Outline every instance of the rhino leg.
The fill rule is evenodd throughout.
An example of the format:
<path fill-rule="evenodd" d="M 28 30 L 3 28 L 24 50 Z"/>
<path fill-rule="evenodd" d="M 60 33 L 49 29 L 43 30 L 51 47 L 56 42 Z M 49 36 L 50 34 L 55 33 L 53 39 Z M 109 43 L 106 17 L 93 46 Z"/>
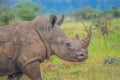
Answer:
<path fill-rule="evenodd" d="M 34 61 L 34 62 L 27 64 L 23 69 L 23 71 L 27 77 L 28 76 L 31 80 L 42 80 L 41 74 L 40 71 L 40 66 L 39 61 Z"/>
<path fill-rule="evenodd" d="M 22 72 L 18 72 L 10 75 L 9 74 L 7 80 L 20 80 L 20 78 L 21 78 L 23 73 Z"/>

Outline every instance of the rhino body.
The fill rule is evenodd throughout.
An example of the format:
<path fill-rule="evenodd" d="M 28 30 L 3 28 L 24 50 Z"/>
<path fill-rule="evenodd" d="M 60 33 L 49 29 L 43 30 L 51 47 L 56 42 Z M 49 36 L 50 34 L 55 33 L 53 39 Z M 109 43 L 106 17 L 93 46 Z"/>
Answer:
<path fill-rule="evenodd" d="M 22 23 L 18 23 L 14 25 L 8 26 L 10 27 L 1 28 L 0 31 L 0 76 L 10 75 L 10 74 L 15 72 L 19 70 L 19 68 L 15 65 L 18 65 L 23 64 L 23 65 L 29 61 L 31 59 L 36 58 L 36 60 L 41 60 L 41 59 L 46 57 L 46 53 L 45 52 L 46 50 L 44 45 L 42 41 L 41 41 L 39 36 L 37 32 L 36 34 L 35 28 L 34 30 L 33 23 L 31 22 L 20 22 Z M 34 54 L 31 54 L 32 53 Z"/>
<path fill-rule="evenodd" d="M 20 80 L 21 77 L 23 73 L 27 75 L 30 79 L 35 80 L 42 80 L 39 67 L 39 63 L 43 62 L 44 60 L 49 58 L 50 56 L 54 54 L 61 58 L 65 60 L 79 62 L 84 60 L 87 59 L 87 47 L 89 43 L 90 37 L 91 34 L 89 33 L 87 37 L 82 41 L 78 40 L 77 36 L 73 39 L 69 39 L 62 31 L 59 27 L 62 23 L 64 16 L 59 20 L 57 22 L 57 20 L 56 16 L 51 16 L 50 20 L 45 19 L 47 18 L 42 17 L 38 17 L 31 21 L 25 21 L 21 22 L 11 25 L 1 28 L 0 29 L 0 77 L 3 76 L 8 76 L 8 80 Z M 80 49 L 79 47 L 83 46 L 84 44 L 85 50 Z"/>

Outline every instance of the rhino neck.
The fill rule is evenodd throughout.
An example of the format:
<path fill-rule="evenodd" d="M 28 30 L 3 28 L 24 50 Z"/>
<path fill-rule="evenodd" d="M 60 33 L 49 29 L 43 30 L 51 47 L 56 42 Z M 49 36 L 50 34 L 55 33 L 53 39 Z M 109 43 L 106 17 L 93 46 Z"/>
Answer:
<path fill-rule="evenodd" d="M 43 41 L 45 48 L 46 46 L 46 54 L 45 58 L 48 59 L 51 55 L 52 51 L 51 53 L 51 49 L 49 41 L 49 33 L 46 23 L 47 25 L 47 20 L 42 17 L 39 17 L 33 21 L 34 23 L 34 28 L 39 36 L 40 38 L 41 41 L 42 39 L 42 43 Z"/>
<path fill-rule="evenodd" d="M 45 58 L 48 59 L 51 55 L 51 48 L 49 43 L 48 42 L 47 38 L 45 36 L 43 30 L 42 33 L 39 29 L 35 28 L 36 31 L 43 43 L 46 48 L 46 54 Z"/>

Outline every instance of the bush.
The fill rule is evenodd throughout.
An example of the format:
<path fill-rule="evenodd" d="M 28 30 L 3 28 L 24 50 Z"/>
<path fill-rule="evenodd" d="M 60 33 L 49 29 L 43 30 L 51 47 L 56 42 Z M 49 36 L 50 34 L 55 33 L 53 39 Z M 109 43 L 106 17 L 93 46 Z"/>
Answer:
<path fill-rule="evenodd" d="M 15 5 L 14 8 L 15 13 L 16 11 L 16 16 L 22 18 L 24 20 L 32 20 L 37 14 L 38 13 L 39 13 L 42 8 L 41 6 L 36 3 L 29 1 L 21 1 L 21 2 Z"/>

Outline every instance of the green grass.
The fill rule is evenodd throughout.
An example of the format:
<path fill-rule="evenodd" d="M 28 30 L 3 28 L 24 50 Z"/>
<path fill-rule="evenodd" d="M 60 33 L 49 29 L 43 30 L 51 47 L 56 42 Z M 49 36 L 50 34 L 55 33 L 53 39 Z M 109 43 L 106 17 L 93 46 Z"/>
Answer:
<path fill-rule="evenodd" d="M 120 59 L 120 24 L 120 20 L 113 19 L 111 24 L 112 24 L 109 28 L 110 31 L 108 36 L 102 36 L 101 32 L 93 26 L 93 33 L 91 42 L 89 46 L 89 58 L 84 62 L 76 64 L 72 63 L 64 64 L 64 62 L 53 55 L 52 60 L 49 61 L 42 64 L 41 63 L 43 72 L 42 70 L 43 79 L 48 80 L 119 80 L 120 78 L 120 63 L 118 60 L 118 64 L 116 64 L 104 65 L 104 60 L 109 57 L 113 57 L 117 59 Z M 85 30 L 84 32 L 84 27 L 81 22 L 72 22 L 70 23 L 64 23 L 64 25 L 62 27 L 63 31 L 68 35 L 71 37 L 72 37 L 76 34 L 79 34 L 81 40 L 86 34 Z M 84 24 L 88 25 L 91 24 L 87 22 Z M 50 68 L 47 66 L 51 65 L 51 67 Z M 45 70 L 47 71 L 44 71 Z"/>
<path fill-rule="evenodd" d="M 92 27 L 93 32 L 92 35 L 92 39 L 89 46 L 89 58 L 85 61 L 81 63 L 67 63 L 55 56 L 52 56 L 50 60 L 46 60 L 44 63 L 40 64 L 41 66 L 41 68 L 43 80 L 119 80 L 120 78 L 120 42 L 120 20 L 116 19 L 114 19 L 113 21 L 112 19 L 111 25 L 109 28 L 110 31 L 108 36 L 102 36 L 101 32 L 96 28 L 94 27 Z M 84 27 L 81 22 L 73 22 L 69 23 L 64 23 L 62 27 L 62 30 L 68 35 L 72 38 L 75 34 L 79 34 L 80 39 L 84 38 L 84 37 L 86 34 L 85 30 L 84 32 Z M 118 62 L 114 64 L 104 65 L 104 60 L 109 57 L 113 57 L 119 60 L 118 61 Z M 24 76 L 22 79 L 23 80 L 27 80 L 28 78 Z M 88 25 L 91 23 L 89 22 L 84 23 L 87 25 Z M 0 79 L 1 80 L 5 80 L 5 77 L 1 78 Z"/>

